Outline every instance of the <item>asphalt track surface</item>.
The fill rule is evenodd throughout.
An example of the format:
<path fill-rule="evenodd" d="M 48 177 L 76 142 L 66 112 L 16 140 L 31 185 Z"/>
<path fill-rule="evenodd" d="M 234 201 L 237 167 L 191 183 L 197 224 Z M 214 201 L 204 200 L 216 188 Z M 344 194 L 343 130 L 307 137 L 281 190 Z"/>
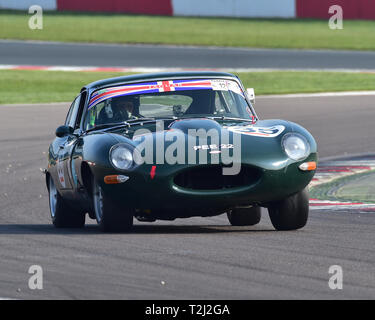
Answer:
<path fill-rule="evenodd" d="M 265 211 L 260 224 L 252 227 L 230 227 L 225 215 L 209 218 L 180 219 L 171 222 L 141 223 L 137 222 L 133 234 L 102 234 L 92 219 L 83 230 L 55 229 L 50 223 L 47 193 L 40 168 L 46 167 L 46 153 L 49 143 L 54 137 L 54 129 L 64 121 L 68 104 L 54 104 L 32 106 L 0 106 L 0 280 L 0 298 L 41 299 L 264 299 L 373 299 L 375 295 L 375 258 L 374 245 L 375 215 L 370 213 L 362 214 L 338 211 L 330 212 L 311 211 L 308 225 L 300 231 L 280 232 L 274 230 Z M 289 99 L 260 98 L 255 105 L 261 118 L 283 118 L 298 122 L 307 128 L 316 136 L 321 157 L 363 152 L 375 150 L 373 135 L 373 97 L 319 98 Z M 343 268 L 344 282 L 342 290 L 331 290 L 327 284 L 330 276 L 328 272 L 330 265 L 339 265 Z M 30 290 L 28 286 L 30 265 L 40 265 L 43 269 L 43 290 Z"/>
<path fill-rule="evenodd" d="M 210 47 L 163 46 L 159 45 L 132 45 L 63 43 L 5 40 L 0 40 L 0 64 L 32 65 L 51 66 L 49 65 L 70 66 L 126 67 L 145 67 L 214 68 L 265 68 L 288 69 L 375 69 L 375 52 L 316 50 L 257 49 Z"/>

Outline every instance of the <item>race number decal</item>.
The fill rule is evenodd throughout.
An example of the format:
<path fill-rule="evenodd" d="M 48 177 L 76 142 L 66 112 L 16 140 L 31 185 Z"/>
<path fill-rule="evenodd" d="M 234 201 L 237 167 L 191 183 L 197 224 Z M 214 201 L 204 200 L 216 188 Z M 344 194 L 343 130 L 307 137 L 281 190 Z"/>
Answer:
<path fill-rule="evenodd" d="M 248 135 L 271 138 L 275 137 L 282 133 L 285 129 L 285 127 L 281 125 L 275 125 L 277 126 L 268 127 L 264 127 L 244 126 L 235 126 L 227 127 L 227 130 L 237 133 Z"/>
<path fill-rule="evenodd" d="M 220 91 L 228 91 L 228 88 L 227 81 L 223 80 L 215 79 L 216 80 L 211 80 L 212 89 L 215 91 L 219 90 Z"/>
<path fill-rule="evenodd" d="M 224 80 L 216 79 L 215 80 L 211 80 L 212 89 L 215 91 L 228 91 L 228 90 L 238 94 L 242 96 L 244 96 L 242 91 L 238 84 L 236 82 L 228 80 Z"/>

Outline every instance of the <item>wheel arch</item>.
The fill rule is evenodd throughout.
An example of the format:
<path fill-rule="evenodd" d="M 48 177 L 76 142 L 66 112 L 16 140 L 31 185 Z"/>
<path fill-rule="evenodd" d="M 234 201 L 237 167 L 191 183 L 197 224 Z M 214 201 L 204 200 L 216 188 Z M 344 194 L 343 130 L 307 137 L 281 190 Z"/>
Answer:
<path fill-rule="evenodd" d="M 93 173 L 89 165 L 86 161 L 83 161 L 81 164 L 81 173 L 82 181 L 83 185 L 87 192 L 91 197 L 92 194 L 92 181 Z"/>
<path fill-rule="evenodd" d="M 49 190 L 49 183 L 50 173 L 47 171 L 45 174 L 45 181 L 48 192 Z"/>

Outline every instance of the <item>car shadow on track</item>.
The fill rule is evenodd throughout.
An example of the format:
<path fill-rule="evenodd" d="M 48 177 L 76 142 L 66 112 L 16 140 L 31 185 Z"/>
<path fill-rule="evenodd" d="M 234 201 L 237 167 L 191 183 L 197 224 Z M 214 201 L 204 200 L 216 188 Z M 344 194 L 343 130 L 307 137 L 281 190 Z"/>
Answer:
<path fill-rule="evenodd" d="M 0 235 L 6 234 L 10 235 L 41 234 L 64 235 L 79 235 L 102 234 L 124 234 L 128 235 L 147 234 L 197 234 L 220 233 L 242 233 L 265 232 L 275 232 L 275 229 L 267 229 L 263 228 L 259 229 L 259 226 L 237 227 L 225 225 L 147 225 L 135 225 L 131 232 L 113 233 L 104 233 L 95 225 L 87 225 L 83 228 L 61 228 L 57 229 L 50 224 L 0 224 Z"/>

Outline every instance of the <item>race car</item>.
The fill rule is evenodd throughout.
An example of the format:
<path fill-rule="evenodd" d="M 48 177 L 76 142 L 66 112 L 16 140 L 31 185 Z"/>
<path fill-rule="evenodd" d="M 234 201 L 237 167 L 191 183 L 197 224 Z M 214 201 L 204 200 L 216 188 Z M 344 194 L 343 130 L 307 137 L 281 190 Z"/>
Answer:
<path fill-rule="evenodd" d="M 261 220 L 261 207 L 267 208 L 272 224 L 276 230 L 295 230 L 303 227 L 307 224 L 309 208 L 308 185 L 314 175 L 317 164 L 317 145 L 311 134 L 300 125 L 284 120 L 260 120 L 253 107 L 253 99 L 243 85 L 238 77 L 230 73 L 212 72 L 171 72 L 125 76 L 102 80 L 86 85 L 72 103 L 64 124 L 56 129 L 56 137 L 49 147 L 46 183 L 49 194 L 49 205 L 53 226 L 60 228 L 84 227 L 86 215 L 96 220 L 101 230 L 108 232 L 131 231 L 134 219 L 144 222 L 199 216 L 204 217 L 226 214 L 232 226 L 254 226 Z"/>

